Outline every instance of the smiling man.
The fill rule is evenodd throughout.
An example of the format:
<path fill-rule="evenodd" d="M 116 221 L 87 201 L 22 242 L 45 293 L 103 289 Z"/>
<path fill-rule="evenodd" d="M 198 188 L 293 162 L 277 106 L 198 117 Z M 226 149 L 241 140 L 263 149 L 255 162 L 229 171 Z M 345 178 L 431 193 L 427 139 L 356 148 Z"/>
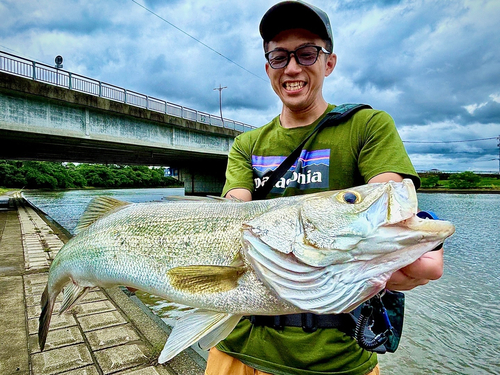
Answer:
<path fill-rule="evenodd" d="M 328 17 L 322 10 L 301 1 L 284 1 L 270 8 L 263 17 L 260 26 L 267 63 L 265 68 L 273 89 L 283 103 L 281 114 L 266 125 L 237 137 L 230 152 L 223 195 L 247 201 L 254 199 L 256 189 L 265 185 L 269 171 L 273 170 L 312 133 L 316 125 L 336 106 L 327 102 L 323 96 L 323 82 L 334 70 L 338 58 L 333 52 L 333 38 Z M 316 322 L 312 328 L 302 329 L 301 316 L 295 317 L 264 319 L 257 317 L 242 320 L 227 338 L 210 351 L 206 375 L 290 374 L 311 375 L 317 374 L 370 375 L 379 374 L 376 354 L 361 348 L 349 334 L 344 314 L 312 317 Z M 323 128 L 308 140 L 295 163 L 272 188 L 265 198 L 302 194 L 341 189 L 373 182 L 398 181 L 410 177 L 418 188 L 420 182 L 401 141 L 392 118 L 386 112 L 370 109 L 362 109 L 341 123 Z M 441 276 L 443 269 L 443 254 L 440 250 L 428 253 L 414 263 L 394 273 L 387 285 L 388 289 L 408 290 Z"/>

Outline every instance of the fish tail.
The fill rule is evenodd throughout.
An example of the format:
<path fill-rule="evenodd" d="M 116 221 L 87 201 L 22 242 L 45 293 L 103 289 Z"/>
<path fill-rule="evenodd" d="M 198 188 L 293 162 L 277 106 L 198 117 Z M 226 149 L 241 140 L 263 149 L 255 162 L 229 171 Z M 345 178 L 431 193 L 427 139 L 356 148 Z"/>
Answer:
<path fill-rule="evenodd" d="M 41 302 L 42 311 L 39 318 L 39 323 L 38 338 L 40 349 L 42 352 L 45 345 L 48 332 L 53 309 L 54 305 L 54 300 L 50 298 L 48 289 L 48 285 L 47 285 L 42 295 Z"/>

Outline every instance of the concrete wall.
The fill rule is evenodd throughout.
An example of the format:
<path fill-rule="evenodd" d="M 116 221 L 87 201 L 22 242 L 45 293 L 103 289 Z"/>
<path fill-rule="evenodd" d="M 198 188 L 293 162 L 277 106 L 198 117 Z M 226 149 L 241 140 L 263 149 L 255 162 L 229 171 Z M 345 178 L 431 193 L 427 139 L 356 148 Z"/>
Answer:
<path fill-rule="evenodd" d="M 200 123 L 133 106 L 0 72 L 0 159 L 39 160 L 170 166 L 180 170 L 179 176 L 186 184 L 188 193 L 217 193 L 222 187 L 227 156 L 237 131 Z"/>

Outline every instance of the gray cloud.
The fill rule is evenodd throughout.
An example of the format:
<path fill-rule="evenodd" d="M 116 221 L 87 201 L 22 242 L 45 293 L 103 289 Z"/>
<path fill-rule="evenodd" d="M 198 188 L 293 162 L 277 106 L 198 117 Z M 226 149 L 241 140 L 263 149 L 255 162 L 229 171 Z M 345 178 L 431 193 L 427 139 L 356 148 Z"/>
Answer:
<path fill-rule="evenodd" d="M 275 1 L 264 0 L 207 2 L 200 0 L 167 1 L 136 0 L 159 16 L 154 15 L 132 1 L 68 0 L 64 3 L 29 0 L 2 0 L 0 4 L 0 49 L 52 65 L 56 55 L 62 55 L 67 70 L 195 109 L 219 115 L 219 96 L 214 87 L 227 86 L 222 95 L 224 116 L 255 125 L 262 125 L 280 112 L 280 103 L 271 88 L 264 70 L 264 60 L 258 26 L 261 16 Z M 500 136 L 500 34 L 499 29 L 500 3 L 494 0 L 437 2 L 428 0 L 372 1 L 365 0 L 345 1 L 309 0 L 329 13 L 333 28 L 339 65 L 325 83 L 325 98 L 332 103 L 363 102 L 388 112 L 394 117 L 403 141 L 450 141 Z M 498 156 L 495 140 L 480 142 L 428 144 L 404 143 L 417 168 L 497 170 L 498 162 L 491 160 Z"/>

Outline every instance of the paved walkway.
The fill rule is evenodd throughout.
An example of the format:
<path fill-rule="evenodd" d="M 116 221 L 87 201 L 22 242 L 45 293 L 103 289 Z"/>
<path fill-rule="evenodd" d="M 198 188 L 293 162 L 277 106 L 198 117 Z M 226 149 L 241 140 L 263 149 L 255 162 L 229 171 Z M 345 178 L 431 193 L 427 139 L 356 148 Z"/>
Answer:
<path fill-rule="evenodd" d="M 46 285 L 50 263 L 64 243 L 65 238 L 58 236 L 47 222 L 19 196 L 15 195 L 8 200 L 0 196 L 0 375 L 19 374 L 39 375 L 54 374 L 77 375 L 127 374 L 140 375 L 202 375 L 205 364 L 203 357 L 190 348 L 176 357 L 166 365 L 157 365 L 157 359 L 169 333 L 169 328 L 133 295 L 123 288 L 98 289 L 89 293 L 67 314 L 57 315 L 58 303 L 55 307 L 44 352 L 40 352 L 37 334 L 41 295 Z"/>

